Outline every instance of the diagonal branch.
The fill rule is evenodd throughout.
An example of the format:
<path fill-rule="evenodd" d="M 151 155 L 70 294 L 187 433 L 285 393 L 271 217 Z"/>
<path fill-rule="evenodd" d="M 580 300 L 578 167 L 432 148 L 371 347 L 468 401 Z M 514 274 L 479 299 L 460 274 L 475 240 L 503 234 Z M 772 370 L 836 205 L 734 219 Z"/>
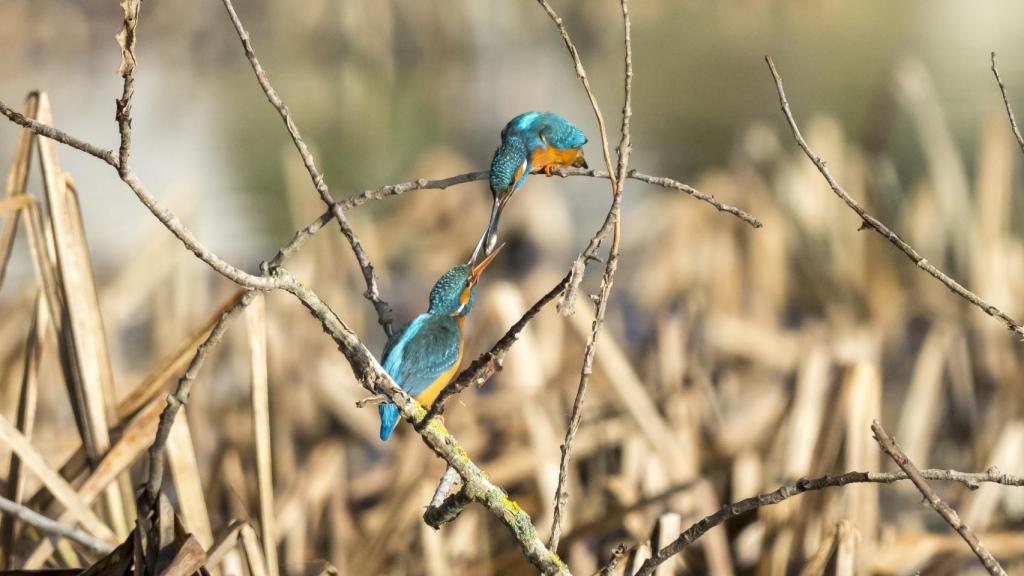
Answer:
<path fill-rule="evenodd" d="M 346 217 L 343 208 L 333 198 L 322 174 L 316 167 L 314 159 L 303 139 L 286 106 L 271 84 L 266 72 L 258 61 L 249 37 L 230 0 L 222 0 L 244 48 L 245 54 L 251 65 L 259 83 L 269 101 L 279 113 L 286 126 L 288 131 L 322 201 L 328 206 L 342 233 L 350 245 L 363 275 L 366 286 L 364 296 L 375 308 L 379 323 L 389 338 L 393 333 L 393 315 L 390 305 L 381 298 L 374 267 Z"/>
<path fill-rule="evenodd" d="M 436 416 L 443 413 L 445 404 L 449 399 L 462 391 L 471 384 L 475 384 L 479 388 L 494 374 L 501 369 L 504 357 L 513 344 L 517 342 L 527 324 L 549 303 L 563 292 L 571 277 L 567 275 L 535 303 L 488 351 L 482 354 L 442 389 L 432 406 L 424 423 L 428 422 Z"/>
<path fill-rule="evenodd" d="M 0 512 L 34 527 L 45 534 L 69 539 L 83 546 L 90 551 L 99 554 L 107 554 L 115 548 L 106 542 L 96 538 L 76 527 L 58 522 L 0 495 Z"/>
<path fill-rule="evenodd" d="M 150 509 L 156 501 L 163 481 L 164 465 L 163 450 L 178 412 L 188 403 L 192 385 L 211 350 L 219 344 L 230 321 L 250 303 L 256 294 L 253 290 L 247 290 L 237 295 L 224 309 L 209 335 L 198 347 L 186 370 L 179 379 L 174 393 L 167 395 L 167 405 L 161 414 L 154 441 L 148 450 L 149 468 L 145 488 L 143 505 L 139 509 Z"/>
<path fill-rule="evenodd" d="M 765 58 L 775 82 L 781 107 L 789 126 L 798 145 L 817 168 L 835 194 L 862 219 L 863 225 L 873 229 L 901 251 L 915 264 L 936 279 L 954 293 L 991 316 L 997 318 L 1011 331 L 1024 338 L 1024 326 L 995 306 L 982 299 L 930 263 L 910 245 L 880 221 L 865 211 L 842 187 L 834 178 L 828 168 L 826 162 L 812 151 L 802 136 L 791 111 L 784 90 L 782 81 L 770 57 Z"/>
<path fill-rule="evenodd" d="M 1023 154 L 1024 152 L 1024 140 L 1016 122 L 1015 116 L 1009 101 L 1008 94 L 997 67 L 996 62 L 996 52 L 991 52 L 991 69 L 994 75 L 1001 93 L 1002 98 L 1008 117 L 1012 132 Z"/>
<path fill-rule="evenodd" d="M 919 469 L 914 464 L 902 451 L 891 436 L 886 431 L 876 419 L 871 425 L 871 429 L 877 442 L 883 451 L 902 469 L 928 502 L 943 518 L 964 540 L 979 559 L 988 572 L 994 576 L 1006 576 L 1006 572 L 1002 568 L 998 562 L 982 544 L 972 530 L 961 520 L 956 512 L 948 504 L 944 503 L 929 485 Z"/>
<path fill-rule="evenodd" d="M 729 520 L 762 507 L 774 505 L 792 497 L 808 492 L 859 483 L 889 484 L 908 479 L 907 472 L 884 473 L 851 471 L 840 475 L 828 475 L 811 479 L 803 478 L 779 487 L 775 490 L 722 506 L 718 511 L 694 523 L 675 540 L 657 552 L 641 566 L 636 576 L 650 576 L 658 566 L 700 538 L 709 530 Z M 1024 477 L 1004 474 L 993 466 L 983 473 L 967 473 L 954 470 L 929 469 L 920 471 L 924 479 L 959 482 L 974 491 L 984 482 L 1011 486 L 1024 486 Z"/>

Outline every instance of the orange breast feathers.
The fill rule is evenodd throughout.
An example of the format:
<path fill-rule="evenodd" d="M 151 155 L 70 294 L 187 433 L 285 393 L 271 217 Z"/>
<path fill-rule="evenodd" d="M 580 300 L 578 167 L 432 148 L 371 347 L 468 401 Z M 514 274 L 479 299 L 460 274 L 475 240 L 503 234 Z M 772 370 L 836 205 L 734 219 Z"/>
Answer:
<path fill-rule="evenodd" d="M 584 159 L 582 150 L 578 149 L 574 149 L 560 150 L 551 146 L 534 150 L 531 156 L 531 161 L 534 173 L 543 171 L 546 175 L 551 176 L 551 167 L 560 166 L 581 166 Z"/>
<path fill-rule="evenodd" d="M 459 349 L 457 358 L 451 368 L 443 373 L 420 394 L 416 398 L 417 401 L 428 409 L 430 408 L 443 388 L 450 382 L 457 372 L 460 366 L 463 355 L 463 350 L 464 346 L 460 337 Z M 461 329 L 461 317 L 459 321 Z"/>

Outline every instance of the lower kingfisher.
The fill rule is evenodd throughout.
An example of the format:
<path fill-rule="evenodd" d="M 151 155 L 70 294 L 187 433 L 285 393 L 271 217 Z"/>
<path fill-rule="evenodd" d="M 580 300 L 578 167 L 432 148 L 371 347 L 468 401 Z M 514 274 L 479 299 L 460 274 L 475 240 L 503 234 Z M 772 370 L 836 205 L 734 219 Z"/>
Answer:
<path fill-rule="evenodd" d="M 383 353 L 383 368 L 400 387 L 420 403 L 429 409 L 440 392 L 456 373 L 463 355 L 463 321 L 471 310 L 475 299 L 476 285 L 482 272 L 495 259 L 501 247 L 478 264 L 461 264 L 449 270 L 439 279 L 430 292 L 428 310 L 401 328 L 388 340 Z M 386 441 L 392 433 L 400 416 L 397 406 L 390 402 L 379 405 L 381 440 Z"/>
<path fill-rule="evenodd" d="M 474 260 L 479 253 L 490 254 L 496 244 L 498 221 L 504 207 L 525 181 L 528 174 L 542 172 L 550 177 L 552 168 L 562 166 L 587 167 L 582 148 L 587 141 L 586 135 L 579 129 L 557 114 L 549 112 L 527 112 L 514 117 L 501 132 L 501 142 L 494 154 L 490 168 L 489 183 L 493 198 L 492 210 L 488 226 L 474 252 Z"/>

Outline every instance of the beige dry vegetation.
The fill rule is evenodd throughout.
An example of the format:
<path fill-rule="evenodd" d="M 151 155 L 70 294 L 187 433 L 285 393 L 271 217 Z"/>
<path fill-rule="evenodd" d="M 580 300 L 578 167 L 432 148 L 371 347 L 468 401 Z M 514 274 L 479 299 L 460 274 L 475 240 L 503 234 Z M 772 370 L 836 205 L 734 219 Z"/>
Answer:
<path fill-rule="evenodd" d="M 870 422 L 880 419 L 919 467 L 1024 474 L 1024 421 L 1021 416 L 1022 345 L 1006 328 L 951 294 L 870 230 L 829 191 L 821 176 L 787 137 L 780 115 L 779 126 L 752 126 L 738 139 L 732 163 L 694 178 L 693 186 L 750 211 L 765 224 L 758 230 L 681 194 L 627 182 L 620 267 L 568 476 L 569 500 L 558 551 L 577 575 L 598 571 L 617 544 L 638 545 L 618 568 L 629 572 L 687 527 L 723 506 L 802 478 L 845 472 L 895 470 L 871 437 Z M 421 519 L 445 467 L 405 423 L 389 444 L 378 442 L 375 407 L 355 407 L 367 395 L 320 326 L 287 294 L 258 295 L 209 357 L 166 443 L 168 482 L 160 542 L 177 551 L 168 571 L 299 575 L 335 570 L 343 574 L 521 574 L 533 570 L 511 536 L 482 506 L 471 507 L 438 532 Z M 145 457 L 166 400 L 201 342 L 240 293 L 218 279 L 160 227 L 112 277 L 94 279 L 79 204 L 94 201 L 60 169 L 59 156 L 70 152 L 23 129 L 0 207 L 0 279 L 16 233 L 35 266 L 35 281 L 0 293 L 0 458 L 3 495 L 115 547 L 135 524 L 135 492 L 145 479 Z M 1020 156 L 1004 116 L 994 113 L 979 129 L 977 157 L 962 159 L 955 151 L 921 70 L 901 67 L 893 80 L 900 107 L 911 115 L 928 168 L 897 203 L 887 157 L 867 154 L 827 116 L 804 121 L 805 136 L 849 193 L 942 269 L 1016 318 L 1024 312 L 1024 244 L 1020 232 Z M 655 574 L 965 574 L 982 570 L 969 549 L 907 483 L 846 485 L 811 492 L 730 520 L 660 567 Z M 594 315 L 592 299 L 581 296 L 568 319 L 547 308 L 530 324 L 485 389 L 465 392 L 448 405 L 445 423 L 487 475 L 529 513 L 545 541 L 550 530 L 562 441 Z M 481 193 L 479 183 L 440 190 L 418 190 L 349 212 L 353 227 L 379 268 L 410 267 L 411 287 L 382 286 L 403 317 L 420 308 L 433 276 L 465 257 L 486 215 L 465 211 L 464 195 Z M 570 211 L 557 179 L 535 176 L 503 233 L 516 239 L 482 283 L 478 306 L 468 323 L 468 351 L 483 352 L 564 274 L 568 264 L 547 257 L 575 240 L 569 230 L 595 227 Z M 329 228 L 288 260 L 289 271 L 329 302 L 356 334 L 382 342 L 376 316 L 363 297 L 364 279 L 340 235 Z M 931 482 L 1011 574 L 1024 572 L 1024 488 Z M 104 555 L 65 539 L 52 544 L 28 525 L 4 515 L 0 543 L 6 568 L 85 567 Z M 282 152 L 295 229 L 323 209 L 290 150 Z M 467 171 L 457 158 L 424 159 L 433 179 Z M 29 98 L 26 115 L 49 121 L 46 95 Z M 119 549 L 100 568 L 117 574 L 132 559 Z M 592 180 L 595 197 L 606 203 L 606 183 Z M 176 213 L 195 214 L 202 206 L 175 206 Z M 44 177 L 30 187 L 29 171 L 41 169 Z M 584 283 L 582 295 L 597 290 L 596 277 Z"/>

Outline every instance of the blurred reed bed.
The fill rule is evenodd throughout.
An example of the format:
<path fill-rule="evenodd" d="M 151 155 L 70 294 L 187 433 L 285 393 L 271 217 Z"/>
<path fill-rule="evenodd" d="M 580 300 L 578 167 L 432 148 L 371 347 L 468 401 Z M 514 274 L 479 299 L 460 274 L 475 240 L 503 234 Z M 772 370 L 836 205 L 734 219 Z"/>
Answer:
<path fill-rule="evenodd" d="M 1023 473 L 1024 425 L 1020 412 L 1021 346 L 996 323 L 959 301 L 859 224 L 783 134 L 781 124 L 752 126 L 737 139 L 730 163 L 685 181 L 756 214 L 766 226 L 758 231 L 681 195 L 628 183 L 622 261 L 571 466 L 568 514 L 560 550 L 576 574 L 592 574 L 620 541 L 641 546 L 618 573 L 626 573 L 696 520 L 722 506 L 803 476 L 890 468 L 870 436 L 871 419 L 884 422 L 919 466 Z M 190 546 L 205 549 L 211 574 L 519 574 L 532 572 L 506 530 L 475 506 L 439 532 L 420 520 L 444 467 L 404 424 L 387 445 L 378 441 L 376 409 L 355 407 L 365 395 L 321 328 L 293 300 L 273 294 L 257 299 L 209 359 L 167 444 L 170 497 Z M 30 251 L 38 281 L 28 286 L 5 286 L 0 303 L 0 457 L 4 495 L 116 545 L 134 523 L 133 492 L 145 473 L 143 458 L 168 392 L 220 313 L 238 296 L 157 226 L 133 258 L 108 277 L 94 280 L 78 204 L 87 198 L 62 171 L 52 143 L 37 143 L 45 178 L 25 191 L 34 141 L 22 135 L 1 206 L 0 262 L 6 263 L 11 225 L 20 214 L 18 249 Z M 826 116 L 806 120 L 807 137 L 847 189 L 936 263 L 1015 316 L 1024 301 L 1024 251 L 1014 187 L 1020 162 L 998 110 L 981 126 L 974 158 L 957 154 L 923 73 L 909 65 L 898 71 L 889 104 L 909 113 L 928 170 L 916 181 L 900 182 L 883 147 L 862 148 Z M 805 494 L 714 529 L 657 574 L 966 574 L 980 571 L 968 548 L 921 501 L 912 485 L 854 485 Z M 549 529 L 562 440 L 594 309 L 583 297 L 571 319 L 547 309 L 530 325 L 493 381 L 450 404 L 445 421 L 478 463 L 531 514 L 544 537 Z M 420 313 L 435 277 L 467 256 L 487 216 L 484 184 L 476 183 L 442 191 L 420 191 L 363 207 L 350 214 L 400 320 Z M 532 177 L 502 222 L 508 247 L 484 279 L 468 327 L 467 359 L 484 350 L 561 276 L 588 230 L 597 227 L 565 192 L 567 180 Z M 384 342 L 350 253 L 333 228 L 325 229 L 285 266 L 317 291 L 378 352 Z M 939 489 L 1011 573 L 1024 571 L 1024 492 L 1008 487 L 944 485 Z M 5 567 L 81 566 L 97 558 L 77 545 L 40 539 L 33 529 L 4 517 L 0 535 Z M 293 227 L 304 225 L 322 209 L 291 149 L 282 149 L 280 163 Z M 409 177 L 442 177 L 476 168 L 451 151 L 435 150 L 419 160 Z M 587 180 L 585 202 L 606 206 L 607 183 Z M 195 216 L 200 205 L 175 208 Z"/>

